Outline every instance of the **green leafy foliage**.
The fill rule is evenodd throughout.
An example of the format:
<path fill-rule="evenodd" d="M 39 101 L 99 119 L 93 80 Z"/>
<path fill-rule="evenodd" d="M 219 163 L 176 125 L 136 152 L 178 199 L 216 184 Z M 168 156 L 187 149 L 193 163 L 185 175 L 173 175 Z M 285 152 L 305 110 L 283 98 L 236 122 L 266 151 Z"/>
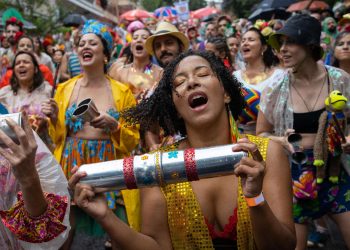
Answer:
<path fill-rule="evenodd" d="M 34 24 L 37 28 L 26 32 L 36 35 L 44 35 L 48 33 L 52 33 L 64 31 L 68 28 L 62 27 L 62 20 L 69 14 L 67 9 L 61 1 L 56 1 L 56 5 L 49 5 L 47 0 L 18 0 L 14 1 L 8 0 L 2 0 L 0 3 L 0 11 L 5 11 L 7 8 L 12 7 L 18 10 L 22 15 L 25 20 L 30 22 Z M 74 8 L 69 8 L 70 12 L 74 11 Z"/>
<path fill-rule="evenodd" d="M 163 4 L 164 3 L 160 0 L 141 0 L 141 4 L 143 8 L 146 8 L 144 9 L 150 12 L 152 12 L 156 9 L 162 6 Z"/>

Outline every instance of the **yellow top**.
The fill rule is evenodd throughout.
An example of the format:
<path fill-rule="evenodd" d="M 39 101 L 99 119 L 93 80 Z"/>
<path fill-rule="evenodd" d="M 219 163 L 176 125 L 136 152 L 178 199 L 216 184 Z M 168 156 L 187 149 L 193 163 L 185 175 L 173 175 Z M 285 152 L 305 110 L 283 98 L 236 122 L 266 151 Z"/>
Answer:
<path fill-rule="evenodd" d="M 203 215 L 199 204 L 189 182 L 183 182 L 185 183 L 180 183 L 168 185 L 162 188 L 167 203 L 168 215 L 168 223 L 173 247 L 175 250 L 180 249 L 214 249 L 210 235 Z M 238 211 L 237 234 L 237 243 L 238 249 L 246 250 L 250 250 L 255 248 L 251 223 L 247 204 L 244 198 L 241 185 L 238 185 Z M 248 135 L 248 139 L 253 142 L 256 143 L 265 161 L 266 159 L 267 149 L 268 143 L 268 139 Z M 176 146 L 171 147 L 167 150 L 175 149 Z"/>
<path fill-rule="evenodd" d="M 64 148 L 67 134 L 68 132 L 67 127 L 65 124 L 65 114 L 75 85 L 78 79 L 83 75 L 79 75 L 63 83 L 58 85 L 55 96 L 55 100 L 57 103 L 59 111 L 56 126 L 50 125 L 49 131 L 55 145 L 54 155 L 57 161 L 60 162 Z M 138 143 L 140 138 L 138 128 L 135 126 L 128 126 L 122 118 L 120 118 L 120 131 L 117 133 L 111 133 L 111 139 L 116 150 L 116 157 L 119 159 L 129 156 L 131 151 L 133 150 Z M 123 84 L 116 81 L 106 75 L 106 77 L 109 81 L 111 87 L 113 100 L 117 111 L 121 111 L 136 104 L 136 102 L 129 88 Z M 122 191 L 127 213 L 129 223 L 131 227 L 139 231 L 139 215 L 140 204 L 138 190 L 125 190 L 127 191 Z"/>

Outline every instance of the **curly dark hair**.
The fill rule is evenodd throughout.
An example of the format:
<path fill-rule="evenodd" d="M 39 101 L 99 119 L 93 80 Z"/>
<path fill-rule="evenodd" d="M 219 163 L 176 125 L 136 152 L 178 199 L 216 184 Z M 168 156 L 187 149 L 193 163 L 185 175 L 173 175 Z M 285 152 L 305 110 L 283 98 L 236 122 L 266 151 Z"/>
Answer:
<path fill-rule="evenodd" d="M 16 63 L 17 57 L 20 55 L 25 54 L 30 56 L 33 64 L 34 64 L 34 70 L 33 83 L 29 90 L 29 92 L 31 92 L 35 90 L 37 88 L 44 82 L 44 78 L 40 70 L 39 65 L 35 57 L 32 53 L 24 51 L 19 51 L 15 56 L 14 60 L 12 65 L 13 73 L 10 80 L 11 89 L 14 93 L 14 95 L 17 95 L 20 85 L 18 81 L 15 73 L 14 70 Z"/>
<path fill-rule="evenodd" d="M 174 90 L 173 86 L 174 76 L 177 66 L 183 59 L 189 56 L 200 56 L 209 62 L 211 68 L 222 84 L 227 93 L 231 98 L 231 102 L 227 105 L 231 111 L 234 118 L 237 119 L 245 105 L 244 98 L 241 91 L 241 85 L 229 72 L 220 59 L 219 59 L 212 53 L 204 51 L 194 51 L 190 50 L 181 54 L 164 69 L 163 76 L 153 94 L 148 98 L 141 101 L 138 105 L 123 112 L 122 116 L 129 124 L 140 124 L 144 130 L 148 130 L 152 125 L 159 124 L 165 133 L 165 136 L 179 133 L 184 136 L 187 135 L 184 120 L 178 116 L 178 113 L 174 104 L 172 96 Z"/>
<path fill-rule="evenodd" d="M 267 48 L 263 54 L 263 61 L 266 67 L 271 67 L 276 65 L 280 62 L 279 61 L 278 57 L 274 54 L 272 49 L 270 45 L 268 44 L 267 39 L 269 38 L 265 38 L 263 34 L 262 34 L 260 30 L 254 27 L 250 27 L 245 33 L 249 32 L 250 31 L 257 33 L 259 36 L 260 41 L 263 46 L 267 46 Z"/>

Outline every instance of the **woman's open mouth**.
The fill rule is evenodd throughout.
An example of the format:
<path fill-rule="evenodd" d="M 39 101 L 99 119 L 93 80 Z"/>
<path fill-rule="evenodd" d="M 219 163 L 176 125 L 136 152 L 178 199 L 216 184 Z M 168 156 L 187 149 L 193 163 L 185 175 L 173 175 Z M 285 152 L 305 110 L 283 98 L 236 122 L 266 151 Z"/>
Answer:
<path fill-rule="evenodd" d="M 208 99 L 207 95 L 203 92 L 195 92 L 190 95 L 188 99 L 189 106 L 194 110 L 199 111 L 205 108 L 206 104 L 208 103 Z"/>
<path fill-rule="evenodd" d="M 247 53 L 251 51 L 250 50 L 249 48 L 243 48 L 242 51 L 243 53 Z"/>
<path fill-rule="evenodd" d="M 138 44 L 140 45 L 136 45 L 135 50 L 138 52 L 142 52 L 144 49 L 143 45 L 142 45 Z"/>
<path fill-rule="evenodd" d="M 23 70 L 19 70 L 18 73 L 19 77 L 25 77 L 27 73 L 27 70 L 21 69 Z"/>
<path fill-rule="evenodd" d="M 83 61 L 87 62 L 85 61 L 91 61 L 93 56 L 93 55 L 90 51 L 86 51 L 82 53 L 82 54 Z"/>

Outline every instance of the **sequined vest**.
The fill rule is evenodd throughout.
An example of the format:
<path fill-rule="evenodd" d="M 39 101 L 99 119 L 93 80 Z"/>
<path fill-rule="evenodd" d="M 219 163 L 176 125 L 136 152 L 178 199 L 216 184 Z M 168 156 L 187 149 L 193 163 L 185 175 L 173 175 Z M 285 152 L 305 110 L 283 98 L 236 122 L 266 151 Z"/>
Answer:
<path fill-rule="evenodd" d="M 166 199 L 168 212 L 168 222 L 172 243 L 174 250 L 195 249 L 214 249 L 213 246 L 212 240 L 199 204 L 189 182 L 181 183 L 167 185 L 161 189 Z M 239 183 L 238 188 L 238 211 L 237 234 L 237 243 L 238 249 L 247 250 L 255 249 L 255 246 L 248 208 L 247 204 L 244 198 L 241 185 Z M 266 160 L 268 141 L 268 139 L 249 135 L 248 138 L 251 142 L 256 143 L 265 161 Z M 167 150 L 173 150 L 175 146 Z"/>

